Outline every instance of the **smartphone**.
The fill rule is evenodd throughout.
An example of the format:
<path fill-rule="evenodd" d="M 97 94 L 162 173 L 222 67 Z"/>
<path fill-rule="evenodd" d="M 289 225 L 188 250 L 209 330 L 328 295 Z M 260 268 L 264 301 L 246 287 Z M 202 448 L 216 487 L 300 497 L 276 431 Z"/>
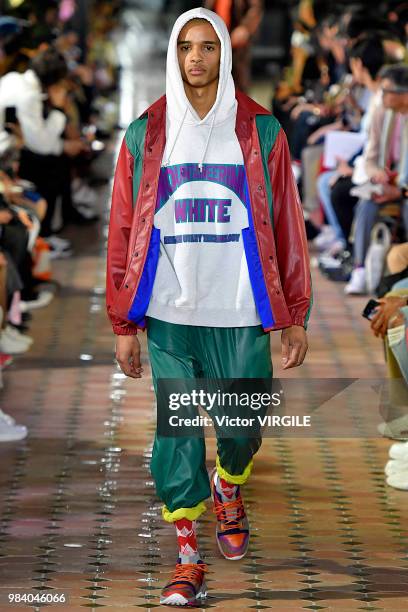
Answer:
<path fill-rule="evenodd" d="M 17 124 L 18 122 L 16 111 L 16 107 L 12 106 L 10 106 L 5 108 L 5 113 L 4 122 L 5 126 L 4 128 L 8 133 L 12 133 L 12 129 L 9 126 L 9 124 Z"/>
<path fill-rule="evenodd" d="M 371 320 L 375 314 L 374 309 L 381 304 L 377 301 L 373 299 L 370 299 L 366 305 L 361 315 L 369 320 Z"/>

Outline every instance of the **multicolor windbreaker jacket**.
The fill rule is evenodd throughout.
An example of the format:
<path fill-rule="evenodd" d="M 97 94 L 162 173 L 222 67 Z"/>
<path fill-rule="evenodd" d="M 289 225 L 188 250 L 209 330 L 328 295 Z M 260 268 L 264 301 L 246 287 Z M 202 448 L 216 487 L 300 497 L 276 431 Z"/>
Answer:
<path fill-rule="evenodd" d="M 237 103 L 236 132 L 243 154 L 249 189 L 248 228 L 243 230 L 243 240 L 253 294 L 264 331 L 276 330 L 295 325 L 307 327 L 312 301 L 312 294 L 308 252 L 303 214 L 296 184 L 293 175 L 286 137 L 278 122 L 271 113 L 241 92 L 236 91 Z M 160 249 L 160 231 L 153 226 L 159 177 L 165 142 L 166 99 L 163 95 L 129 126 L 122 144 L 115 173 L 109 229 L 107 263 L 107 310 L 115 335 L 135 334 L 146 326 L 145 316 L 153 287 Z"/>

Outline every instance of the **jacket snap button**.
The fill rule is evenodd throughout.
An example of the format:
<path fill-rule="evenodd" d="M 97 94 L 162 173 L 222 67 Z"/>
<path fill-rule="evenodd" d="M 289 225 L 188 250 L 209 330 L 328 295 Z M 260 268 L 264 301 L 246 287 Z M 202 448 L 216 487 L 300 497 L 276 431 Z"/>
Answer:
<path fill-rule="evenodd" d="M 150 186 L 150 184 L 148 183 L 146 183 L 145 187 L 147 190 Z"/>
<path fill-rule="evenodd" d="M 254 155 L 258 155 L 258 151 L 254 151 Z"/>
<path fill-rule="evenodd" d="M 152 147 L 149 146 L 148 148 L 148 152 L 151 153 L 152 151 Z"/>
<path fill-rule="evenodd" d="M 264 220 L 263 223 L 265 225 L 267 225 L 267 220 Z"/>
<path fill-rule="evenodd" d="M 145 222 L 145 218 L 143 218 L 141 220 L 143 224 Z"/>
<path fill-rule="evenodd" d="M 257 191 L 262 191 L 263 188 L 262 185 L 258 185 L 257 189 L 259 190 Z"/>
<path fill-rule="evenodd" d="M 135 252 L 134 256 L 137 257 L 138 257 L 138 252 Z"/>
<path fill-rule="evenodd" d="M 125 288 L 128 289 L 129 287 L 129 285 L 127 284 L 125 284 Z"/>
<path fill-rule="evenodd" d="M 270 255 L 269 258 L 269 260 L 273 261 L 273 259 L 274 259 L 272 255 Z"/>
<path fill-rule="evenodd" d="M 280 290 L 276 290 L 276 294 L 279 295 L 280 294 Z"/>

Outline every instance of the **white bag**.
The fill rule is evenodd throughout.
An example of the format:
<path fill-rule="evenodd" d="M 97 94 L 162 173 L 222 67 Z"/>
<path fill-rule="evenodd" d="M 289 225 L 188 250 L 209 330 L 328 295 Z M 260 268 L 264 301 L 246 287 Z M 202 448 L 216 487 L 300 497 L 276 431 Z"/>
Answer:
<path fill-rule="evenodd" d="M 374 293 L 378 286 L 382 277 L 386 256 L 390 248 L 392 239 L 390 230 L 384 222 L 379 222 L 374 225 L 371 234 L 371 240 L 365 260 L 366 280 L 367 289 L 370 294 Z"/>

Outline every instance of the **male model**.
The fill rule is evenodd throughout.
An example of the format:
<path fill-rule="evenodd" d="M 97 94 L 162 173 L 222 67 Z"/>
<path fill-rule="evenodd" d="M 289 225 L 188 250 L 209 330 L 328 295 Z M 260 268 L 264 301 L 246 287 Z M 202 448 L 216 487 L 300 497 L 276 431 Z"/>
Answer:
<path fill-rule="evenodd" d="M 199 7 L 180 15 L 173 28 L 167 54 L 166 94 L 130 125 L 121 148 L 114 181 L 108 248 L 107 285 L 107 309 L 117 338 L 116 357 L 124 373 L 136 379 L 142 376 L 137 329 L 146 329 L 155 389 L 159 378 L 268 378 L 272 376 L 269 331 L 282 328 L 282 357 L 285 369 L 302 364 L 307 348 L 306 327 L 311 304 L 311 289 L 306 237 L 301 206 L 292 173 L 286 138 L 274 116 L 235 88 L 231 73 L 231 43 L 225 23 L 213 12 Z M 205 463 L 205 445 L 203 437 L 168 437 L 155 435 L 151 469 L 158 495 L 163 501 L 163 519 L 175 523 L 179 552 L 175 573 L 162 592 L 161 604 L 190 605 L 206 595 L 204 576 L 206 568 L 199 555 L 194 524 L 205 508 L 204 501 L 212 493 L 217 520 L 216 536 L 220 552 L 229 560 L 241 559 L 247 550 L 250 531 L 239 486 L 250 476 L 253 456 L 259 448 L 261 440 L 247 437 L 218 439 L 216 469 L 209 479 Z"/>

